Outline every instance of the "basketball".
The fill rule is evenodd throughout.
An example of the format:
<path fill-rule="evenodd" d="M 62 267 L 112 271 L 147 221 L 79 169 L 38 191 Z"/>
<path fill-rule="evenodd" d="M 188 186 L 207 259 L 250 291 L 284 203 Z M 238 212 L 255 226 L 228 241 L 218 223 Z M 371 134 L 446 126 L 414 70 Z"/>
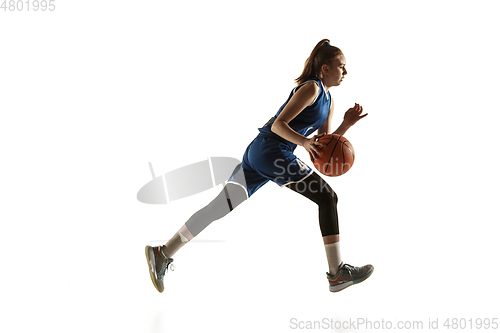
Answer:
<path fill-rule="evenodd" d="M 345 174 L 353 165 L 355 154 L 351 143 L 344 137 L 337 134 L 328 134 L 318 139 L 318 141 L 327 144 L 326 146 L 320 148 L 319 157 L 312 161 L 316 169 L 321 173 L 327 176 L 334 177 Z"/>

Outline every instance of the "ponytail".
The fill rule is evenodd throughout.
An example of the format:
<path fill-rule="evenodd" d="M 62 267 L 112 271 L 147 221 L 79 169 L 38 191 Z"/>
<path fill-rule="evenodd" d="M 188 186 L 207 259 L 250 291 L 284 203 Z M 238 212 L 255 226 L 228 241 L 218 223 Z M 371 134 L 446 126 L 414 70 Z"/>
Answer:
<path fill-rule="evenodd" d="M 317 44 L 306 61 L 304 67 L 302 74 L 294 81 L 299 85 L 311 79 L 316 77 L 320 74 L 322 65 L 326 64 L 330 66 L 332 65 L 331 61 L 338 55 L 342 54 L 342 51 L 338 48 L 329 44 L 330 41 L 327 39 L 323 39 Z"/>

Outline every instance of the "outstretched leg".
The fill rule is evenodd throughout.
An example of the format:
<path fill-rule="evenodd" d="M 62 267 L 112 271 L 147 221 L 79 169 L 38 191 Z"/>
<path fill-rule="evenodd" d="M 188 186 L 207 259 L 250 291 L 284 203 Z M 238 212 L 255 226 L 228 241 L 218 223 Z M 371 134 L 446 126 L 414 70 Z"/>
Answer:
<path fill-rule="evenodd" d="M 245 162 L 245 156 L 244 161 L 235 168 L 231 176 L 221 192 L 206 206 L 195 213 L 165 245 L 153 247 L 149 246 L 146 247 L 146 256 L 152 281 L 159 292 L 163 292 L 164 288 L 163 282 L 163 278 L 170 264 L 173 260 L 172 256 L 184 245 L 196 236 L 210 224 L 214 221 L 225 216 L 249 197 L 269 180 L 251 169 Z"/>
<path fill-rule="evenodd" d="M 152 282 L 159 292 L 164 292 L 164 287 L 163 278 L 173 260 L 172 256 L 184 245 L 193 238 L 214 221 L 223 217 L 248 198 L 247 191 L 244 187 L 238 184 L 231 183 L 227 183 L 219 195 L 206 206 L 191 216 L 191 217 L 171 239 L 164 246 L 146 246 L 146 257 Z"/>

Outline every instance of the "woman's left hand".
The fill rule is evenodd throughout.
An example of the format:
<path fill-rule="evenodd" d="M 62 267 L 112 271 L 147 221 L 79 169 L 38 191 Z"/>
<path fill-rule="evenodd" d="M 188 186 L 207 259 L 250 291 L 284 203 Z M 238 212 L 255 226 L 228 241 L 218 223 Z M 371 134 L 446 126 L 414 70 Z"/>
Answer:
<path fill-rule="evenodd" d="M 346 112 L 344 116 L 344 123 L 349 127 L 353 125 L 358 121 L 368 115 L 367 113 L 366 113 L 362 115 L 363 109 L 363 107 L 356 103 L 354 107 L 351 108 L 347 111 Z"/>

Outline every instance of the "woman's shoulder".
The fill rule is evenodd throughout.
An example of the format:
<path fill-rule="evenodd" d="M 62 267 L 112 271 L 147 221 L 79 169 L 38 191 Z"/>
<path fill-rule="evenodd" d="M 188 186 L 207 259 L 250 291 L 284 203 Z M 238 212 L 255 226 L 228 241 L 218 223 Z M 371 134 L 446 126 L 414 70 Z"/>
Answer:
<path fill-rule="evenodd" d="M 298 86 L 312 85 L 317 86 L 319 88 L 321 82 L 319 78 L 315 77 L 316 78 L 312 78 L 304 82 L 300 85 Z"/>
<path fill-rule="evenodd" d="M 300 89 L 303 89 L 303 91 L 306 91 L 310 93 L 318 94 L 321 88 L 320 89 L 320 85 L 318 81 L 314 79 L 312 79 L 305 82 L 298 86 L 294 89 L 294 92 L 296 92 Z"/>
<path fill-rule="evenodd" d="M 312 101 L 306 106 L 308 107 L 312 106 L 318 99 L 321 93 L 321 89 L 319 84 L 316 80 L 312 79 L 303 83 L 295 88 L 292 93 L 292 98 L 299 99 L 308 100 Z"/>

